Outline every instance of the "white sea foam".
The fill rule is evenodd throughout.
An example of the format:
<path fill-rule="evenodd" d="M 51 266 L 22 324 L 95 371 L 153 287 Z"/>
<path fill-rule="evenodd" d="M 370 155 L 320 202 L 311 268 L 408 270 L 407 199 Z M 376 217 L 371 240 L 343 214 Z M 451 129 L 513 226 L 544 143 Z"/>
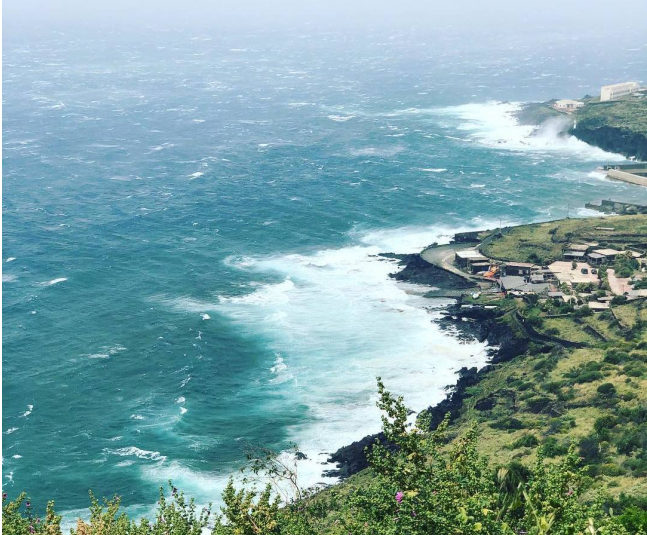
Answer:
<path fill-rule="evenodd" d="M 180 407 L 180 414 L 183 415 L 189 410 L 184 407 Z"/>
<path fill-rule="evenodd" d="M 22 457 L 22 455 L 18 454 L 12 455 L 12 458 L 15 459 L 21 459 Z"/>
<path fill-rule="evenodd" d="M 68 280 L 66 277 L 59 277 L 61 278 L 57 278 L 41 283 L 41 285 L 46 286 L 52 286 Z"/>
<path fill-rule="evenodd" d="M 165 300 L 176 310 L 193 313 L 207 310 L 227 316 L 246 331 L 252 330 L 267 340 L 267 347 L 275 353 L 274 361 L 268 364 L 268 382 L 275 385 L 285 402 L 309 407 L 307 418 L 289 429 L 289 437 L 309 457 L 297 464 L 304 485 L 332 481 L 321 476 L 328 454 L 340 447 L 379 429 L 375 377 L 381 376 L 389 389 L 404 395 L 409 405 L 418 411 L 444 398 L 444 387 L 455 382 L 455 373 L 461 366 L 480 366 L 486 362 L 485 345 L 478 343 L 461 343 L 434 324 L 428 308 L 439 307 L 448 301 L 424 299 L 417 287 L 396 282 L 388 275 L 398 269 L 395 263 L 377 255 L 381 252 L 416 252 L 432 242 L 447 242 L 454 233 L 468 228 L 411 227 L 350 233 L 356 244 L 336 249 L 325 249 L 312 254 L 293 254 L 264 257 L 228 258 L 227 264 L 244 270 L 283 277 L 279 283 L 263 284 L 247 295 L 223 296 L 212 302 L 183 298 Z M 476 221 L 469 228 L 486 228 L 488 222 Z"/>
<path fill-rule="evenodd" d="M 20 416 L 24 417 L 28 417 L 32 413 L 34 406 L 35 405 L 30 404 L 28 405 L 27 406 L 27 410 Z"/>
<path fill-rule="evenodd" d="M 92 359 L 105 359 L 109 358 L 114 355 L 126 350 L 126 347 L 118 344 L 111 346 L 102 346 L 99 351 L 91 354 L 83 355 L 87 358 Z"/>
<path fill-rule="evenodd" d="M 345 122 L 350 120 L 354 118 L 356 116 L 354 115 L 328 115 L 327 118 L 333 121 L 338 122 Z"/>
<path fill-rule="evenodd" d="M 424 172 L 433 173 L 442 173 L 447 171 L 447 169 L 445 168 L 420 168 L 419 170 Z"/>
<path fill-rule="evenodd" d="M 592 146 L 564 132 L 567 128 L 568 119 L 558 117 L 547 121 L 539 127 L 520 124 L 515 115 L 521 108 L 522 104 L 516 103 L 492 101 L 484 103 L 477 103 L 427 110 L 432 115 L 442 118 L 444 126 L 466 132 L 467 139 L 487 146 L 504 150 L 530 152 L 560 152 L 579 159 L 599 161 L 604 160 L 623 161 L 624 157 Z"/>
<path fill-rule="evenodd" d="M 211 319 L 211 317 L 210 315 L 206 313 L 202 313 L 201 316 L 201 317 L 203 320 L 207 320 Z"/>
<path fill-rule="evenodd" d="M 4 261 L 7 263 L 9 263 L 14 261 L 17 259 L 14 257 L 9 257 Z"/>
<path fill-rule="evenodd" d="M 195 179 L 200 177 L 204 175 L 204 172 L 198 171 L 189 175 L 190 180 L 191 179 Z"/>
<path fill-rule="evenodd" d="M 362 156 L 390 157 L 391 157 L 405 150 L 405 147 L 401 145 L 394 145 L 396 146 L 376 147 L 367 147 L 352 149 L 350 150 L 350 154 L 357 157 Z"/>
<path fill-rule="evenodd" d="M 15 275 L 11 274 L 3 273 L 2 276 L 2 282 L 5 283 L 13 282 L 18 279 L 17 278 Z"/>
<path fill-rule="evenodd" d="M 18 427 L 13 427 L 8 429 L 4 432 L 4 433 L 8 435 L 13 433 L 19 429 Z"/>
<path fill-rule="evenodd" d="M 136 457 L 140 459 L 154 461 L 159 462 L 163 462 L 166 460 L 166 456 L 162 455 L 156 451 L 152 451 L 144 450 L 134 446 L 130 446 L 113 450 L 111 449 L 105 449 L 104 452 L 110 454 L 127 457 L 128 456 L 132 456 Z"/>
<path fill-rule="evenodd" d="M 184 396 L 181 396 L 177 398 L 175 402 L 178 404 L 182 404 L 185 403 L 186 400 Z"/>
<path fill-rule="evenodd" d="M 131 414 L 130 417 L 130 419 L 137 420 L 144 420 L 144 417 L 141 415 L 135 414 Z"/>
<path fill-rule="evenodd" d="M 171 143 L 163 143 L 163 144 L 152 147 L 149 149 L 153 152 L 158 152 L 166 149 L 173 148 L 175 145 Z"/>

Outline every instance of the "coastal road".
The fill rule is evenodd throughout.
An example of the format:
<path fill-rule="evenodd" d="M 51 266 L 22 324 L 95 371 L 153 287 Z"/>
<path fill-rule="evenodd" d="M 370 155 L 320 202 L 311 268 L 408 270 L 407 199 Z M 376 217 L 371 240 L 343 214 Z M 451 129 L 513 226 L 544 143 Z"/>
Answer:
<path fill-rule="evenodd" d="M 466 273 L 455 267 L 453 263 L 456 251 L 469 248 L 472 248 L 466 244 L 456 243 L 434 247 L 430 247 L 422 251 L 421 256 L 425 261 L 429 263 L 461 277 L 473 283 L 483 283 L 482 277 L 474 277 Z"/>

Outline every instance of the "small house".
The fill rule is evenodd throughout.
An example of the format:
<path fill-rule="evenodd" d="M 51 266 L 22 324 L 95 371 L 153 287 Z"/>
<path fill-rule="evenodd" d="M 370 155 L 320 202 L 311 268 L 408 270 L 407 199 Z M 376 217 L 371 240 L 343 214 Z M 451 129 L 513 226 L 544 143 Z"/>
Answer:
<path fill-rule="evenodd" d="M 463 268 L 469 268 L 472 264 L 477 263 L 481 263 L 488 262 L 488 258 L 481 254 L 478 250 L 474 249 L 465 249 L 467 250 L 455 251 L 455 262 L 458 267 Z"/>
<path fill-rule="evenodd" d="M 529 277 L 531 273 L 532 269 L 536 267 L 535 265 L 530 263 L 516 262 L 509 262 L 502 264 L 501 269 L 502 275 L 507 276 L 514 276 Z"/>
<path fill-rule="evenodd" d="M 588 254 L 587 257 L 592 264 L 597 265 L 613 262 L 618 255 L 622 252 L 614 249 L 607 248 L 605 249 L 597 249 Z"/>
<path fill-rule="evenodd" d="M 585 257 L 585 253 L 584 251 L 572 250 L 568 250 L 563 253 L 564 260 L 568 260 L 583 261 Z"/>
<path fill-rule="evenodd" d="M 553 108 L 558 111 L 570 113 L 584 106 L 584 103 L 580 101 L 568 99 L 560 99 L 553 104 Z"/>
<path fill-rule="evenodd" d="M 474 262 L 470 264 L 470 272 L 473 274 L 484 273 L 490 270 L 491 265 L 489 261 L 485 262 Z"/>

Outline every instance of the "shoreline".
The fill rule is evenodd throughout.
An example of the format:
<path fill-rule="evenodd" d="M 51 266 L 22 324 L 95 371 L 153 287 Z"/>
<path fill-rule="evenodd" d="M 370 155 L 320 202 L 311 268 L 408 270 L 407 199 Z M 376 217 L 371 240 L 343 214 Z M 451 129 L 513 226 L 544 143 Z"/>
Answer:
<path fill-rule="evenodd" d="M 420 409 L 416 414 L 429 413 L 431 417 L 431 429 L 435 428 L 443 419 L 448 412 L 453 420 L 465 396 L 466 389 L 479 381 L 481 377 L 493 369 L 493 365 L 510 360 L 526 351 L 531 339 L 516 337 L 511 328 L 496 321 L 497 314 L 495 310 L 471 306 L 463 307 L 462 296 L 471 289 L 479 288 L 476 282 L 469 284 L 467 279 L 424 260 L 421 252 L 413 254 L 384 253 L 379 255 L 391 259 L 398 259 L 402 269 L 389 275 L 394 279 L 401 282 L 432 286 L 430 290 L 423 295 L 428 298 L 450 297 L 456 301 L 444 306 L 440 318 L 430 320 L 438 325 L 442 330 L 455 338 L 461 343 L 477 342 L 486 343 L 487 360 L 484 366 L 463 367 L 456 371 L 457 378 L 454 384 L 446 385 L 448 392 L 444 399 L 437 403 Z M 384 433 L 378 432 L 363 437 L 338 449 L 327 458 L 328 463 L 338 465 L 333 469 L 325 470 L 322 475 L 326 477 L 335 477 L 342 481 L 368 467 L 365 449 L 375 443 L 376 440 L 384 441 Z M 449 246 L 466 247 L 465 243 L 458 242 L 434 247 L 438 249 L 449 249 Z M 430 250 L 427 246 L 423 251 Z"/>

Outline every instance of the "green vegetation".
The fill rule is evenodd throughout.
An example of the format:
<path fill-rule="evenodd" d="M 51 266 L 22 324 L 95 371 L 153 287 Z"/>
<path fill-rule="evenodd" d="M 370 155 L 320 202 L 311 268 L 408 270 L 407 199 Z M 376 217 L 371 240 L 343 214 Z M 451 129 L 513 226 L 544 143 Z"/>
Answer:
<path fill-rule="evenodd" d="M 258 494 L 255 490 L 236 490 L 231 481 L 223 495 L 222 515 L 210 521 L 210 508 L 197 512 L 194 503 L 172 488 L 172 501 L 167 501 L 162 491 L 155 521 L 142 520 L 138 523 L 119 513 L 119 499 L 100 504 L 93 497 L 89 522 L 78 521 L 75 533 L 79 535 L 199 535 L 206 526 L 216 535 L 313 535 L 319 533 L 381 535 L 471 534 L 514 535 L 520 533 L 539 535 L 601 534 L 628 535 L 627 528 L 643 530 L 647 525 L 639 507 L 619 501 L 614 504 L 621 513 L 615 516 L 600 498 L 585 498 L 590 481 L 578 458 L 577 448 L 573 443 L 559 463 L 547 463 L 540 448 L 530 467 L 514 462 L 494 466 L 478 453 L 479 434 L 475 426 L 450 441 L 448 418 L 435 431 L 429 431 L 429 421 L 423 415 L 412 428 L 407 422 L 409 412 L 402 399 L 393 397 L 378 380 L 383 428 L 388 445 L 376 444 L 370 452 L 370 477 L 358 485 L 352 483 L 279 507 L 278 499 L 272 499 L 270 485 Z M 33 517 L 23 495 L 13 502 L 3 497 L 3 531 L 8 535 L 29 533 L 60 535 L 60 521 L 50 504 L 45 521 Z M 539 439 L 527 434 L 515 441 L 512 449 L 535 447 Z M 580 441 L 579 454 L 596 457 L 596 440 Z M 624 448 L 633 452 L 636 441 L 629 437 Z"/>
<path fill-rule="evenodd" d="M 599 100 L 588 100 L 584 106 L 576 112 L 575 117 L 578 122 L 578 129 L 580 125 L 590 128 L 598 128 L 604 126 L 611 127 L 634 132 L 647 136 L 647 98 L 638 98 L 634 96 L 630 96 L 617 100 L 605 102 L 599 102 Z"/>
<path fill-rule="evenodd" d="M 75 535 L 197 535 L 207 528 L 215 535 L 374 535 L 458 534 L 606 535 L 647 535 L 647 301 L 616 296 L 606 311 L 594 314 L 580 294 L 594 291 L 593 297 L 603 297 L 607 292 L 583 285 L 577 289 L 579 302 L 565 302 L 534 295 L 518 298 L 485 292 L 463 298 L 468 310 L 486 311 L 496 330 L 516 350 L 487 367 L 487 372 L 461 375 L 471 379 L 451 394 L 461 394 L 444 419 L 433 410 L 423 411 L 414 424 L 408 423 L 409 412 L 401 399 L 390 394 L 378 380 L 385 443 L 374 445 L 367 453 L 370 467 L 339 484 L 325 489 L 302 491 L 293 472 L 270 454 L 252 462 L 251 472 L 268 474 L 273 482 L 293 487 L 295 500 L 280 504 L 270 486 L 260 489 L 244 484 L 238 490 L 231 481 L 222 495 L 223 506 L 217 515 L 208 508 L 198 511 L 194 503 L 171 486 L 168 500 L 162 491 L 156 518 L 135 522 L 120 512 L 118 498 L 100 504 L 92 495 L 89 522 L 78 521 Z M 517 227 L 494 233 L 481 233 L 484 254 L 498 259 L 544 263 L 560 257 L 567 243 L 597 241 L 600 247 L 644 249 L 647 232 L 647 215 L 557 221 Z M 23 494 L 11 502 L 3 494 L 3 529 L 8 534 L 61 535 L 60 520 L 50 502 L 43 520 L 36 517 Z M 618 273 L 634 272 L 638 264 L 630 256 L 620 256 L 613 265 Z"/>
<path fill-rule="evenodd" d="M 491 258 L 503 261 L 518 261 L 545 264 L 561 259 L 563 251 L 569 243 L 598 243 L 600 247 L 610 247 L 622 250 L 626 248 L 643 244 L 647 233 L 647 215 L 636 215 L 634 216 L 620 216 L 600 218 L 568 219 L 543 223 L 524 225 L 503 229 L 502 233 L 491 233 L 484 241 L 481 248 L 483 254 Z M 614 230 L 600 230 L 610 228 Z"/>
<path fill-rule="evenodd" d="M 642 161 L 647 160 L 647 97 L 643 94 L 633 94 L 611 102 L 600 102 L 596 99 L 586 99 L 584 107 L 576 111 L 574 115 L 574 125 L 569 132 L 580 139 L 608 151 L 620 153 L 628 157 L 634 157 Z"/>

